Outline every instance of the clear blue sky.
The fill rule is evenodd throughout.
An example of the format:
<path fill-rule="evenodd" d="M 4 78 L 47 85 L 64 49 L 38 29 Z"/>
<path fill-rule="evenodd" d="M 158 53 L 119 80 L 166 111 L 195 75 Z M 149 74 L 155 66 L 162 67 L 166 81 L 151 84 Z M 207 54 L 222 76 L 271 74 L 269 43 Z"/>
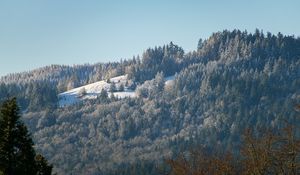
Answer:
<path fill-rule="evenodd" d="M 134 55 L 140 54 L 149 47 L 166 44 L 172 41 L 181 46 L 187 51 L 196 49 L 198 38 L 207 38 L 211 33 L 225 29 L 238 29 L 252 32 L 257 28 L 276 33 L 280 31 L 284 34 L 293 34 L 300 37 L 300 0 L 293 0 L 197 0 L 91 0 L 0 0 L 0 76 L 10 73 L 24 71 L 51 64 L 77 64 L 116 61 L 122 58 L 130 58 Z"/>

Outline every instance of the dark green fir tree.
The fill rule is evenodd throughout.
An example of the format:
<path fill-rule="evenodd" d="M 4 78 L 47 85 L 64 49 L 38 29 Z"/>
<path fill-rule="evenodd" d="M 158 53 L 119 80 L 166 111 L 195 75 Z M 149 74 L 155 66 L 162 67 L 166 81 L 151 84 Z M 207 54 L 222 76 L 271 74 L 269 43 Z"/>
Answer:
<path fill-rule="evenodd" d="M 45 171 L 45 168 L 41 169 L 38 165 L 38 161 L 36 161 L 36 155 L 35 151 L 33 147 L 33 142 L 28 131 L 26 127 L 20 119 L 19 109 L 16 98 L 12 98 L 3 102 L 3 103 L 0 107 L 0 174 L 8 175 L 29 174 L 33 175 L 41 172 L 43 172 L 38 174 L 50 175 L 53 167 L 47 164 L 44 165 L 48 167 L 48 171 Z"/>

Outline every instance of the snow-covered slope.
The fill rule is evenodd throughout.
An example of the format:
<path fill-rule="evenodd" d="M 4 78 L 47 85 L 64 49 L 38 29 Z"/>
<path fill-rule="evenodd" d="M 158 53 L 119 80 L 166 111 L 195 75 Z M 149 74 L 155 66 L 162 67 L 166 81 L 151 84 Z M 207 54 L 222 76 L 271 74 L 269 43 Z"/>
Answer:
<path fill-rule="evenodd" d="M 98 95 L 100 95 L 102 89 L 106 90 L 108 93 L 112 82 L 113 84 L 114 82 L 118 90 L 118 88 L 121 84 L 125 85 L 127 80 L 127 75 L 124 75 L 116 77 L 110 79 L 109 84 L 105 81 L 100 81 L 90 84 L 72 89 L 68 91 L 59 94 L 59 104 L 61 107 L 73 104 L 86 99 L 96 99 Z M 113 93 L 115 97 L 121 98 L 130 97 L 135 97 L 136 93 L 126 87 L 125 86 L 124 91 L 120 92 L 115 92 Z M 80 94 L 83 91 L 85 91 L 85 95 Z M 111 96 L 111 93 L 109 93 L 109 96 Z"/>
<path fill-rule="evenodd" d="M 68 91 L 59 94 L 59 104 L 61 107 L 71 105 L 78 102 L 88 99 L 96 99 L 103 89 L 107 91 L 110 98 L 111 94 L 109 91 L 111 84 L 111 83 L 115 83 L 117 89 L 119 88 L 122 83 L 124 87 L 124 91 L 120 92 L 113 92 L 113 95 L 118 98 L 132 97 L 132 98 L 137 96 L 135 91 L 128 89 L 125 85 L 128 80 L 127 79 L 127 75 L 121 75 L 123 76 L 118 76 L 110 79 L 109 82 L 103 80 L 90 84 L 72 89 Z M 168 76 L 170 77 L 165 77 L 165 85 L 167 85 L 174 81 L 175 76 Z M 85 91 L 84 95 L 82 95 L 83 90 L 84 91 Z"/>

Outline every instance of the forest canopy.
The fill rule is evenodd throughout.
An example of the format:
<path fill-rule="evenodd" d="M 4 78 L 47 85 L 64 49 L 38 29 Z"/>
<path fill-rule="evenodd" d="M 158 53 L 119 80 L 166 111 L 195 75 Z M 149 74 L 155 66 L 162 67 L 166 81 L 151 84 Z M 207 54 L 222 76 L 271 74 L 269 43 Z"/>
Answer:
<path fill-rule="evenodd" d="M 248 128 L 257 136 L 261 128 L 267 128 L 274 131 L 280 129 L 283 120 L 292 123 L 297 112 L 292 107 L 300 102 L 300 39 L 279 33 L 275 35 L 257 30 L 253 33 L 238 30 L 224 31 L 214 33 L 208 38 L 195 43 L 197 50 L 187 53 L 179 46 L 171 42 L 166 45 L 147 49 L 142 55 L 116 62 L 69 66 L 54 65 L 27 72 L 19 73 L 1 77 L 0 82 L 0 101 L 4 101 L 8 95 L 16 95 L 22 112 L 22 119 L 31 133 L 38 152 L 42 153 L 53 163 L 55 172 L 62 174 L 107 174 L 116 170 L 129 169 L 133 166 L 150 174 L 156 174 L 155 165 L 166 157 L 173 157 L 184 148 L 189 148 L 199 144 L 210 149 L 216 147 L 221 150 L 239 150 L 239 146 L 243 141 L 242 133 Z M 134 98 L 109 98 L 109 94 L 105 91 L 101 92 L 97 99 L 85 100 L 80 103 L 64 107 L 59 107 L 57 94 L 72 88 L 102 80 L 109 80 L 113 77 L 126 74 L 129 76 L 128 88 L 130 84 L 138 95 Z M 176 78 L 170 84 L 164 84 L 164 78 L 171 75 Z M 113 91 L 119 91 L 113 87 Z M 295 123 L 299 127 L 299 122 Z"/>

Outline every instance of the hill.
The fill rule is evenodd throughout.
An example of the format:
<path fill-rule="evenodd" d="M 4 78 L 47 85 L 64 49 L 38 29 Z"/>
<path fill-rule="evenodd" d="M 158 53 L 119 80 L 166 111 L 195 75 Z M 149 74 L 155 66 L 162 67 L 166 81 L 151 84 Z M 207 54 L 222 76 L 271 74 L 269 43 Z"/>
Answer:
<path fill-rule="evenodd" d="M 76 66 L 72 67 L 64 66 L 53 66 L 25 73 L 15 74 L 1 78 L 0 93 L 0 100 L 10 93 L 17 96 L 24 112 L 24 120 L 32 133 L 38 150 L 42 152 L 54 166 L 54 171 L 60 174 L 112 174 L 124 169 L 128 174 L 157 174 L 155 164 L 165 157 L 170 157 L 182 150 L 199 145 L 203 145 L 209 148 L 221 148 L 218 150 L 233 150 L 240 145 L 241 135 L 246 128 L 251 128 L 256 131 L 267 126 L 275 130 L 280 127 L 283 120 L 292 122 L 296 114 L 293 106 L 300 102 L 300 39 L 292 36 L 285 36 L 279 32 L 276 36 L 270 33 L 265 34 L 257 29 L 254 34 L 243 31 L 235 30 L 231 31 L 214 32 L 208 39 L 199 41 L 197 50 L 187 53 L 180 47 L 171 42 L 167 45 L 148 49 L 140 56 L 114 63 Z M 135 98 L 103 98 L 97 94 L 103 89 L 107 90 L 113 81 L 118 85 L 119 81 L 127 83 L 122 91 L 113 93 L 128 93 L 128 89 L 132 89 Z M 82 103 L 67 104 L 75 100 L 89 98 Z M 49 73 L 39 75 L 43 70 Z M 168 81 L 169 76 L 174 80 Z"/>

